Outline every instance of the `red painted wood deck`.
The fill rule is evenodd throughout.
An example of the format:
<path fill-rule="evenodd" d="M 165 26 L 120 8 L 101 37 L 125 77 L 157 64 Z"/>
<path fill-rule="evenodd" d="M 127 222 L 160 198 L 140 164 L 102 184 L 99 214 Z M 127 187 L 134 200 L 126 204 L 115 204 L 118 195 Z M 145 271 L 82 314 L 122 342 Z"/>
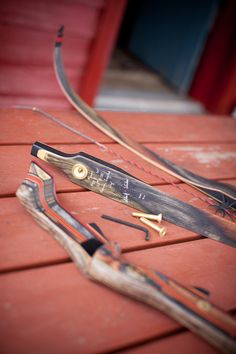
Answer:
<path fill-rule="evenodd" d="M 1 217 L 0 238 L 0 343 L 1 353 L 58 353 L 139 353 L 216 353 L 216 350 L 160 312 L 88 280 L 77 270 L 64 251 L 49 234 L 40 228 L 23 208 L 15 197 L 15 191 L 27 173 L 30 161 L 34 160 L 30 155 L 31 143 L 37 140 L 53 145 L 67 152 L 84 151 L 115 164 L 156 187 L 204 209 L 208 206 L 196 197 L 201 194 L 194 191 L 195 196 L 185 193 L 171 184 L 177 181 L 165 175 L 169 182 L 131 166 L 125 160 L 101 151 L 96 147 L 33 112 L 3 108 L 0 112 L 1 122 L 0 149 L 0 213 Z M 103 213 L 138 223 L 131 215 L 132 209 L 104 198 L 70 183 L 62 174 L 40 161 L 39 163 L 54 176 L 60 203 L 83 222 L 96 222 L 110 239 L 119 242 L 127 259 L 141 265 L 156 268 L 186 285 L 200 286 L 209 290 L 211 301 L 234 315 L 236 314 L 236 250 L 165 222 L 168 229 L 166 237 L 160 239 L 151 231 L 151 242 L 144 241 L 144 233 L 101 219 Z M 224 119 L 212 116 L 184 116 L 135 113 L 103 112 L 105 116 L 112 125 L 170 159 L 193 171 L 210 178 L 236 183 L 236 121 L 231 118 Z M 50 111 L 66 122 L 104 143 L 109 145 L 126 159 L 130 159 L 161 177 L 164 175 L 99 132 L 75 112 Z M 192 189 L 179 183 L 188 190 Z"/>

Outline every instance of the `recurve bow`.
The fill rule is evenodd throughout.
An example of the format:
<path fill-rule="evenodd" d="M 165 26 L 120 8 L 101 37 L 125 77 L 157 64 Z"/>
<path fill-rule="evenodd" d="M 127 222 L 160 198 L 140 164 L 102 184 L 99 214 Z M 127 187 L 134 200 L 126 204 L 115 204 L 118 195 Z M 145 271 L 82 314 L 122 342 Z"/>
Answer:
<path fill-rule="evenodd" d="M 62 57 L 62 40 L 64 33 L 64 27 L 62 26 L 59 30 L 55 44 L 54 51 L 54 66 L 57 79 L 60 86 L 63 92 L 69 101 L 76 110 L 91 123 L 112 139 L 118 143 L 161 170 L 201 191 L 210 197 L 227 206 L 229 210 L 234 210 L 236 207 L 236 187 L 232 185 L 210 180 L 204 177 L 200 176 L 181 167 L 168 160 L 144 146 L 114 129 L 97 113 L 82 100 L 75 92 L 71 86 L 66 76 L 64 69 Z"/>
<path fill-rule="evenodd" d="M 109 243 L 106 238 L 94 230 L 88 225 L 84 225 L 67 212 L 58 202 L 54 192 L 54 184 L 51 176 L 36 164 L 32 162 L 27 176 L 18 189 L 16 194 L 20 201 L 40 226 L 49 231 L 59 243 L 63 246 L 78 268 L 88 277 L 113 289 L 143 302 L 165 313 L 195 333 L 199 335 L 214 346 L 228 353 L 236 351 L 236 321 L 230 316 L 209 302 L 202 292 L 194 288 L 187 288 L 160 272 L 131 264 L 120 257 L 120 249 L 117 245 Z"/>
<path fill-rule="evenodd" d="M 162 213 L 164 219 L 174 224 L 215 240 L 225 243 L 236 248 L 236 224 L 206 212 L 158 190 L 136 178 L 120 168 L 82 152 L 74 154 L 67 154 L 42 143 L 36 141 L 32 147 L 31 154 L 36 157 L 53 165 L 65 173 L 72 182 L 109 198 L 139 210 L 153 214 L 157 214 Z"/>

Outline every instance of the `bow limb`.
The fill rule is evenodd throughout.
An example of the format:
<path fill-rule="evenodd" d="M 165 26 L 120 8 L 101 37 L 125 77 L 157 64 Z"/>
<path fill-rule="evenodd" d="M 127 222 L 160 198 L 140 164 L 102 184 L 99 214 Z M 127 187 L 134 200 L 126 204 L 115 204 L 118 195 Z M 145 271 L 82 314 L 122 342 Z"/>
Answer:
<path fill-rule="evenodd" d="M 61 50 L 63 34 L 63 27 L 61 27 L 58 33 L 58 36 L 55 43 L 54 54 L 54 66 L 57 80 L 63 92 L 68 100 L 77 111 L 91 123 L 105 134 L 118 143 L 134 153 L 154 166 L 160 169 L 170 175 L 188 184 L 221 203 L 227 203 L 230 207 L 231 210 L 236 208 L 236 188 L 232 185 L 210 180 L 204 177 L 200 176 L 185 169 L 164 158 L 151 150 L 114 129 L 97 113 L 82 100 L 75 92 L 71 86 L 65 74 Z"/>
<path fill-rule="evenodd" d="M 159 272 L 134 265 L 121 258 L 119 254 L 118 248 L 108 243 L 105 238 L 81 223 L 60 206 L 55 196 L 52 177 L 48 174 L 35 163 L 31 163 L 29 174 L 17 190 L 17 196 L 21 202 L 43 228 L 52 233 L 54 237 L 65 249 L 79 269 L 87 276 L 115 290 L 145 303 L 162 311 L 203 338 L 216 347 L 226 352 L 234 352 L 236 348 L 235 336 L 236 332 L 236 323 L 234 319 L 207 301 L 205 296 L 200 295 L 198 291 L 185 287 Z"/>
<path fill-rule="evenodd" d="M 236 247 L 236 224 L 213 215 L 171 196 L 152 187 L 132 176 L 125 171 L 115 166 L 87 154 L 81 152 L 76 154 L 66 154 L 41 143 L 37 142 L 33 144 L 31 154 L 53 165 L 63 171 L 72 182 L 116 201 L 138 210 L 153 214 L 157 214 L 162 213 L 165 220 L 174 224 L 215 240 Z"/>

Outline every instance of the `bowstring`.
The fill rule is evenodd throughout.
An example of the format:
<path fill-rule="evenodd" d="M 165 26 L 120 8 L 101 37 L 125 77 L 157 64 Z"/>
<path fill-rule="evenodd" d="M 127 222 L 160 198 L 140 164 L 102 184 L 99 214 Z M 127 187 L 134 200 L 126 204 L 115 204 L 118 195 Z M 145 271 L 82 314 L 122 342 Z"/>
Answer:
<path fill-rule="evenodd" d="M 120 154 L 109 147 L 109 148 L 103 144 L 99 142 L 93 138 L 62 121 L 58 118 L 42 109 L 35 106 L 20 105 L 16 105 L 12 108 L 31 110 L 42 115 L 55 123 L 61 126 L 75 134 L 94 144 L 98 146 L 101 151 L 109 153 L 121 159 L 125 162 L 154 177 L 161 180 L 166 183 L 171 185 L 199 200 L 207 204 L 212 206 L 212 202 L 210 198 L 204 198 L 196 194 L 192 191 L 190 191 L 172 181 L 149 170 L 135 162 L 124 157 Z"/>

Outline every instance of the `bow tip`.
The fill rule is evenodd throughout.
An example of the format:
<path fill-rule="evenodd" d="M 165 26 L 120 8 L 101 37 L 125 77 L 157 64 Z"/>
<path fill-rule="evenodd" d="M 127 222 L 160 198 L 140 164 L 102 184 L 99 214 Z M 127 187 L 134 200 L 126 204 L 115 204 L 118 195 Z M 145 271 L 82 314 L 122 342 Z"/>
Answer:
<path fill-rule="evenodd" d="M 58 30 L 55 44 L 57 45 L 61 45 L 62 39 L 64 35 L 64 25 L 60 25 L 59 29 Z"/>

